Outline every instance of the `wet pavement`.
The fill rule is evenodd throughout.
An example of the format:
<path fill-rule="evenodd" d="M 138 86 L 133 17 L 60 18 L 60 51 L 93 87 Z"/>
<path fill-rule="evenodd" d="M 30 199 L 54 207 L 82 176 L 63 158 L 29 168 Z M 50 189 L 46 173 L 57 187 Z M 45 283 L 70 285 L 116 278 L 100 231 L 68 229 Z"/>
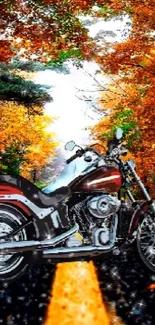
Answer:
<path fill-rule="evenodd" d="M 45 265 L 35 265 L 30 268 L 24 275 L 24 276 L 8 286 L 5 282 L 0 290 L 0 324 L 9 325 L 19 325 L 23 324 L 27 325 L 38 324 L 44 324 L 44 319 L 47 306 L 50 298 L 51 290 L 51 284 L 53 280 L 55 271 L 55 267 L 50 263 Z"/>
<path fill-rule="evenodd" d="M 107 259 L 96 261 L 97 272 L 101 290 L 104 298 L 108 304 L 111 303 L 115 305 L 117 314 L 123 320 L 124 324 L 131 325 L 135 324 L 142 325 L 153 325 L 153 309 L 155 305 L 155 289 L 149 290 L 148 286 L 155 282 L 155 274 L 144 268 L 142 263 L 137 260 L 137 256 L 133 250 L 130 251 L 126 257 L 120 256 L 116 257 L 112 256 Z M 50 261 L 48 263 L 40 265 L 35 265 L 30 268 L 23 277 L 8 286 L 5 282 L 0 290 L 0 324 L 9 325 L 34 324 L 43 325 L 49 300 L 51 297 L 51 287 L 55 272 L 55 268 Z"/>
<path fill-rule="evenodd" d="M 140 260 L 134 248 L 128 252 L 127 257 L 121 256 L 114 256 L 109 259 L 105 260 L 104 262 L 100 261 L 96 263 L 100 285 L 101 290 L 104 297 L 108 302 L 112 302 L 115 306 L 117 315 L 121 317 L 125 324 L 131 325 L 135 324 L 142 325 L 153 325 L 153 309 L 155 305 L 155 290 L 149 290 L 150 284 L 155 283 L 155 274 L 154 274 L 146 268 Z"/>

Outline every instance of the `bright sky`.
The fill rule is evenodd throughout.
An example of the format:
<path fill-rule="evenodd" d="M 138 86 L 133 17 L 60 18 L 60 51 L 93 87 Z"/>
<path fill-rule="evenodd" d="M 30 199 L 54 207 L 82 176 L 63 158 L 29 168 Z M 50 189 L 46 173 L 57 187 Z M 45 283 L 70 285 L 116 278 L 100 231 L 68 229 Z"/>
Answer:
<path fill-rule="evenodd" d="M 50 92 L 54 100 L 52 103 L 48 103 L 45 107 L 48 114 L 53 116 L 54 115 L 58 117 L 58 119 L 55 123 L 54 128 L 51 124 L 51 129 L 55 131 L 60 139 L 64 142 L 71 140 L 77 141 L 80 145 L 84 141 L 89 142 L 89 132 L 82 129 L 97 122 L 98 115 L 92 113 L 88 106 L 88 102 L 83 101 L 77 98 L 75 94 L 82 96 L 83 94 L 88 95 L 93 93 L 88 93 L 78 92 L 75 87 L 82 89 L 91 90 L 95 90 L 96 86 L 94 82 L 91 77 L 85 75 L 83 69 L 78 69 L 70 63 L 70 75 L 61 74 L 51 70 L 38 73 L 36 82 L 51 85 L 51 89 Z M 93 24 L 92 26 L 88 26 L 90 35 L 91 37 L 95 37 L 98 32 L 103 31 L 114 31 L 117 37 L 112 40 L 116 40 L 121 42 L 122 38 L 121 36 L 125 29 L 130 27 L 126 25 L 129 21 L 129 17 L 125 16 L 122 20 L 116 20 L 104 21 L 100 18 L 97 23 Z M 94 74 L 99 68 L 97 64 L 85 62 L 84 65 L 84 70 Z M 106 80 L 106 77 L 102 77 L 103 84 Z M 111 37 L 107 37 L 108 41 L 112 41 Z M 88 110 L 91 117 L 88 117 Z M 87 19 L 91 17 L 86 17 L 83 19 Z"/>
<path fill-rule="evenodd" d="M 53 98 L 53 102 L 45 104 L 45 109 L 47 114 L 57 117 L 57 121 L 50 126 L 51 131 L 55 131 L 61 143 L 60 151 L 61 153 L 57 159 L 60 166 L 65 159 L 74 153 L 69 152 L 67 153 L 64 149 L 64 145 L 67 141 L 74 140 L 77 144 L 82 145 L 90 144 L 89 143 L 91 139 L 89 130 L 87 130 L 87 127 L 97 123 L 97 121 L 101 116 L 90 109 L 88 102 L 80 100 L 76 96 L 82 97 L 85 94 L 88 98 L 90 94 L 96 99 L 97 93 L 93 92 L 81 92 L 76 89 L 95 91 L 97 86 L 92 78 L 84 73 L 85 71 L 89 72 L 93 76 L 98 69 L 99 71 L 99 67 L 96 63 L 90 62 L 84 62 L 84 69 L 78 69 L 69 62 L 70 74 L 56 73 L 58 72 L 50 70 L 37 73 L 36 83 L 51 85 L 50 93 Z M 129 18 L 127 16 L 121 20 L 113 20 L 104 22 L 101 18 L 97 20 L 99 21 L 91 26 L 87 26 L 91 37 L 95 37 L 98 32 L 112 31 L 118 36 L 113 39 L 113 41 L 121 41 L 123 38 L 122 33 L 130 28 L 125 24 L 129 22 Z M 102 84 L 107 83 L 107 77 L 102 75 L 97 75 L 97 78 Z M 107 41 L 112 41 L 112 38 L 106 37 Z M 91 17 L 85 17 L 86 20 Z"/>
<path fill-rule="evenodd" d="M 40 73 L 40 78 L 36 78 L 38 82 L 46 83 L 48 82 L 55 87 L 51 89 L 50 93 L 53 98 L 53 102 L 49 103 L 45 106 L 47 114 L 57 116 L 58 120 L 55 122 L 54 129 L 52 124 L 51 128 L 55 130 L 62 141 L 65 142 L 71 139 L 78 142 L 81 138 L 81 134 L 80 134 L 85 127 L 92 124 L 92 122 L 96 123 L 97 115 L 94 115 L 95 121 L 88 117 L 87 114 L 88 104 L 84 101 L 77 98 L 76 95 L 81 96 L 83 95 L 83 92 L 78 92 L 75 87 L 82 89 L 95 89 L 91 84 L 95 82 L 89 77 L 85 76 L 82 70 L 75 67 L 71 66 L 71 73 L 67 75 L 63 74 L 59 74 L 53 71 L 46 71 Z M 93 65 L 94 68 L 93 63 L 89 63 L 89 72 Z M 87 61 L 85 65 L 86 66 L 88 65 Z"/>

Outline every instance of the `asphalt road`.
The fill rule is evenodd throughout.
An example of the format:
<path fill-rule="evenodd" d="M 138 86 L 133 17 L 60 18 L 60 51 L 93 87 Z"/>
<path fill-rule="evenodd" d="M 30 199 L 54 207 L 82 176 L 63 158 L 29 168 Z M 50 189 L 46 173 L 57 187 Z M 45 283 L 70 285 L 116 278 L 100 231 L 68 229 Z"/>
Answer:
<path fill-rule="evenodd" d="M 143 268 L 133 250 L 131 250 L 126 257 L 111 257 L 103 261 L 103 260 L 95 262 L 97 269 L 98 277 L 102 294 L 108 305 L 110 301 L 115 304 L 117 313 L 126 325 L 134 324 L 143 325 L 153 325 L 153 311 L 155 304 L 155 289 L 149 290 L 148 288 L 150 284 L 155 283 L 155 275 Z M 43 325 L 49 300 L 50 298 L 52 282 L 54 278 L 55 268 L 50 261 L 45 265 L 35 265 L 31 267 L 23 277 L 8 286 L 5 282 L 0 291 L 0 324 L 9 325 L 34 324 L 39 325 L 39 324 Z"/>

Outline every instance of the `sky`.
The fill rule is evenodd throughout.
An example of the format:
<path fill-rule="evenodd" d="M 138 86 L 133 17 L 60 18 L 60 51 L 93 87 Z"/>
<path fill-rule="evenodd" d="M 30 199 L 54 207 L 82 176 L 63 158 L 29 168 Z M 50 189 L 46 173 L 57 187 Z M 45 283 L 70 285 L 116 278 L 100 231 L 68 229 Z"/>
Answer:
<path fill-rule="evenodd" d="M 84 62 L 84 67 L 79 69 L 70 62 L 68 65 L 70 70 L 70 74 L 65 74 L 50 70 L 41 72 L 38 73 L 36 82 L 51 85 L 50 93 L 54 100 L 53 102 L 45 104 L 45 109 L 47 114 L 56 116 L 58 118 L 53 127 L 53 123 L 50 129 L 55 131 L 63 144 L 70 140 L 78 141 L 79 144 L 83 144 L 85 141 L 89 141 L 90 139 L 88 130 L 83 130 L 87 127 L 96 123 L 99 115 L 92 112 L 88 103 L 77 98 L 83 96 L 89 97 L 90 93 L 92 97 L 91 91 L 97 90 L 97 86 L 91 77 L 85 75 L 85 70 L 94 75 L 99 68 L 97 64 L 93 62 Z M 97 22 L 87 27 L 89 30 L 89 35 L 94 38 L 99 32 L 112 31 L 116 34 L 116 37 L 103 37 L 108 41 L 122 41 L 125 30 L 127 32 L 129 28 L 128 24 L 129 22 L 129 17 L 125 16 L 115 20 L 104 21 L 103 19 L 99 18 Z M 98 75 L 97 78 L 101 81 L 103 85 L 107 82 L 107 75 Z M 90 15 L 80 19 L 84 20 L 91 19 Z M 83 90 L 91 90 L 89 91 L 83 92 L 78 91 L 77 88 Z M 94 100 L 97 93 L 94 92 Z"/>
<path fill-rule="evenodd" d="M 55 132 L 60 143 L 59 151 L 56 164 L 56 166 L 58 161 L 59 166 L 63 166 L 66 159 L 75 153 L 73 152 L 67 152 L 64 150 L 64 146 L 67 141 L 74 140 L 79 145 L 84 146 L 90 144 L 91 138 L 89 127 L 95 125 L 101 117 L 99 113 L 92 108 L 90 102 L 79 99 L 85 97 L 93 99 L 92 104 L 99 94 L 97 91 L 97 83 L 87 73 L 91 74 L 93 77 L 100 68 L 97 63 L 84 61 L 83 68 L 78 68 L 70 61 L 66 63 L 70 71 L 70 74 L 60 73 L 53 70 L 49 70 L 38 72 L 36 78 L 35 83 L 46 84 L 50 86 L 49 93 L 53 97 L 53 101 L 45 104 L 45 113 L 53 117 L 57 117 L 55 123 L 50 125 L 49 129 L 51 132 Z M 105 22 L 102 18 L 95 19 L 95 23 L 91 16 L 79 17 L 86 25 L 88 20 L 92 23 L 85 26 L 89 29 L 89 35 L 94 38 L 98 34 L 104 34 L 103 39 L 109 42 L 119 42 L 126 38 L 129 33 L 130 27 L 129 25 L 130 21 L 128 16 L 120 16 Z M 108 80 L 108 76 L 98 73 L 96 76 L 97 80 L 103 85 L 107 84 Z M 104 36 L 106 31 L 112 31 L 117 35 L 114 37 Z"/>

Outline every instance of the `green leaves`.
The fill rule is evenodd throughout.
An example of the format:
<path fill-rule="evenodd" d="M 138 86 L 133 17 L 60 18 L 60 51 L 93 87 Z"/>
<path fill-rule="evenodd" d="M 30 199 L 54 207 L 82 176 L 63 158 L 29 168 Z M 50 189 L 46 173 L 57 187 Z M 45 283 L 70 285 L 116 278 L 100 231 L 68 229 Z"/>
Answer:
<path fill-rule="evenodd" d="M 60 51 L 58 58 L 51 60 L 45 65 L 48 66 L 57 66 L 61 65 L 66 61 L 69 59 L 73 58 L 82 60 L 83 59 L 81 50 L 79 49 L 71 49 L 73 50 L 64 51 Z"/>
<path fill-rule="evenodd" d="M 127 118 L 128 117 L 132 115 L 133 114 L 133 110 L 126 109 L 126 111 L 124 108 L 124 111 L 120 113 L 116 114 L 116 118 L 121 119 Z"/>
<path fill-rule="evenodd" d="M 105 14 L 110 13 L 112 13 L 112 10 L 110 8 L 103 6 L 105 7 L 99 7 L 99 8 L 98 12 L 101 13 Z"/>

